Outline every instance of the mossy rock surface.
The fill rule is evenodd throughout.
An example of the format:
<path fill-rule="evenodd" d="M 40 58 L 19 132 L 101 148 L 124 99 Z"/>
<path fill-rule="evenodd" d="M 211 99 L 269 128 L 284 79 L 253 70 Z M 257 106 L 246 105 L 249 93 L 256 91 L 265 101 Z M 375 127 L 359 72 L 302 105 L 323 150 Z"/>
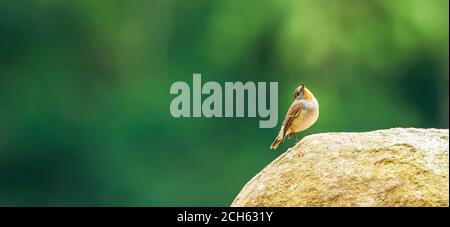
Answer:
<path fill-rule="evenodd" d="M 436 129 L 394 128 L 390 129 L 359 133 L 326 133 L 307 136 L 267 166 L 247 183 L 233 202 L 231 206 L 406 206 L 449 206 L 449 130 Z"/>

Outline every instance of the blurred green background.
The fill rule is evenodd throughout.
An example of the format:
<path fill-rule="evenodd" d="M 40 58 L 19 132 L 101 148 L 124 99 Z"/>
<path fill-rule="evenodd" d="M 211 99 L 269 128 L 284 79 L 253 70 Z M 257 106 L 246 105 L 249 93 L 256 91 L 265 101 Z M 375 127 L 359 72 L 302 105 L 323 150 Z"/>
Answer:
<path fill-rule="evenodd" d="M 448 128 L 449 94 L 448 0 L 323 1 L 267 0 L 175 1 L 171 0 L 147 1 L 76 0 L 72 1 L 24 1 L 2 0 L 0 4 L 0 206 L 48 206 L 72 205 L 131 206 L 228 206 L 246 182 L 295 142 L 287 140 L 274 152 L 267 149 L 277 133 L 292 98 L 293 90 L 301 83 L 305 83 L 319 100 L 321 111 L 320 119 L 309 131 L 315 133 L 337 131 L 364 131 L 395 127 L 423 127 Z M 279 119 L 277 129 L 259 129 L 257 118 L 172 118 L 168 107 L 174 96 L 169 94 L 170 84 L 182 80 L 191 83 L 193 73 L 202 73 L 202 81 L 279 81 Z"/>

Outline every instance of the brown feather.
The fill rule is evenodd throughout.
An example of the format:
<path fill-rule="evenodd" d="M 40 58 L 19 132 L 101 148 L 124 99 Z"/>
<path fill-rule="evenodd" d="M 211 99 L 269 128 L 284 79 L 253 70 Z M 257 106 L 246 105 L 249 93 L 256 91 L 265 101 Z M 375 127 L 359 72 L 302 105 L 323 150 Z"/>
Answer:
<path fill-rule="evenodd" d="M 272 144 L 271 143 L 270 149 L 276 149 L 280 143 L 283 139 L 281 135 L 278 135 Z"/>
<path fill-rule="evenodd" d="M 284 125 L 283 136 L 284 137 L 289 129 L 292 125 L 293 120 L 296 118 L 301 111 L 303 107 L 302 103 L 298 101 L 294 101 L 289 108 L 284 121 L 283 124 Z"/>

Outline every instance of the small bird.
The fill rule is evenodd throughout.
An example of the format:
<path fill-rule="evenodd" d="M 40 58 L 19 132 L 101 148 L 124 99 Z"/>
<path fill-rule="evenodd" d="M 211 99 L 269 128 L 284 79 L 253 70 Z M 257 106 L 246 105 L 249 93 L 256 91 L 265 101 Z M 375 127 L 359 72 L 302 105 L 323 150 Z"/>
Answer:
<path fill-rule="evenodd" d="M 278 135 L 270 147 L 272 149 L 276 149 L 286 136 L 287 135 L 289 139 L 296 133 L 307 129 L 315 123 L 319 116 L 319 106 L 318 102 L 312 93 L 302 84 L 302 85 L 295 89 L 294 94 L 294 101 L 289 108 L 286 114 L 285 119 Z"/>

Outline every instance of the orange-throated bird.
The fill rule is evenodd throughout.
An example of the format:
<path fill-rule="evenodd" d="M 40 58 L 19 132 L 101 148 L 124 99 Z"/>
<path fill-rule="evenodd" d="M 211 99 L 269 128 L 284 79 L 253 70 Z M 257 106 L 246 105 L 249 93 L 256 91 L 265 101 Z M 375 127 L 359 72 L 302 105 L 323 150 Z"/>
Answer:
<path fill-rule="evenodd" d="M 289 108 L 286 114 L 285 119 L 283 123 L 280 131 L 274 142 L 270 146 L 271 149 L 276 149 L 286 136 L 287 135 L 289 139 L 296 133 L 307 129 L 315 123 L 318 118 L 319 114 L 319 106 L 318 102 L 312 93 L 302 84 L 302 85 L 295 89 L 294 96 L 295 100 L 294 101 Z"/>

